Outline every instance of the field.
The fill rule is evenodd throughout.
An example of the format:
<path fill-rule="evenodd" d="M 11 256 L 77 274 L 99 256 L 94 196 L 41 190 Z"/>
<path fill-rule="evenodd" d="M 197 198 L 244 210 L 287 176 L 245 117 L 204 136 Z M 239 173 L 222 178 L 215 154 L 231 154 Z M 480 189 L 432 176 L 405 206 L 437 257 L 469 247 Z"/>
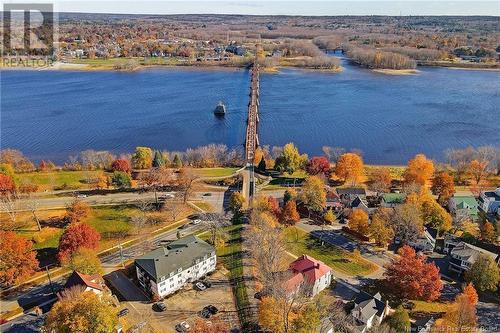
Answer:
<path fill-rule="evenodd" d="M 53 171 L 51 172 L 34 172 L 17 174 L 15 177 L 18 183 L 22 183 L 38 185 L 38 191 L 42 191 L 49 190 L 47 191 L 69 189 L 86 189 L 90 187 L 86 183 L 86 179 L 96 178 L 99 173 L 103 171 Z"/>
<path fill-rule="evenodd" d="M 357 275 L 364 276 L 376 271 L 377 267 L 361 257 L 349 252 L 333 246 L 327 245 L 322 245 L 315 239 L 310 237 L 308 233 L 295 227 L 290 227 L 285 230 L 285 239 L 286 237 L 288 251 L 298 256 L 306 254 L 322 261 L 333 269 L 349 275 Z"/>
<path fill-rule="evenodd" d="M 211 177 L 215 178 L 220 177 L 227 177 L 233 175 L 240 168 L 228 168 L 221 167 L 217 168 L 204 168 L 194 169 L 194 172 L 201 177 Z"/>

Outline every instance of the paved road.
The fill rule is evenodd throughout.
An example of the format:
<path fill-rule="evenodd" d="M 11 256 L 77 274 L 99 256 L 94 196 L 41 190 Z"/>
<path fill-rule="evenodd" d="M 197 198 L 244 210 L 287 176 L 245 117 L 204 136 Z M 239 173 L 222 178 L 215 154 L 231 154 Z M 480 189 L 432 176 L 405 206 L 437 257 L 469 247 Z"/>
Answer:
<path fill-rule="evenodd" d="M 112 205 L 132 203 L 142 200 L 155 200 L 154 192 L 121 192 L 119 193 L 111 193 L 103 195 L 93 195 L 80 199 L 85 202 L 86 202 L 90 205 Z M 62 196 L 58 197 L 39 197 L 37 201 L 39 209 L 47 209 L 64 208 L 75 199 L 73 196 Z M 19 199 L 17 210 L 27 210 L 29 201 L 25 199 Z M 176 192 L 157 192 L 158 196 L 169 194 L 174 196 Z"/>
<path fill-rule="evenodd" d="M 35 286 L 21 292 L 12 294 L 7 296 L 2 296 L 1 307 L 15 307 L 18 305 L 26 309 L 36 306 L 54 298 L 51 288 L 48 282 L 41 285 Z M 172 240 L 176 239 L 178 229 L 174 229 L 162 233 L 147 241 L 147 246 L 144 241 L 128 248 L 124 248 L 122 252 L 123 260 L 132 259 L 142 254 L 145 250 L 159 246 L 160 242 L 167 240 Z M 118 252 L 102 257 L 101 259 L 104 269 L 108 271 L 117 267 L 121 262 L 120 252 Z M 190 224 L 184 229 L 180 230 L 182 235 L 193 233 L 201 230 L 205 227 L 201 224 L 195 226 Z M 55 292 L 65 283 L 65 277 L 61 277 L 53 280 Z M 24 322 L 30 315 L 26 314 L 16 321 Z M 2 325 L 0 329 L 4 329 Z"/>

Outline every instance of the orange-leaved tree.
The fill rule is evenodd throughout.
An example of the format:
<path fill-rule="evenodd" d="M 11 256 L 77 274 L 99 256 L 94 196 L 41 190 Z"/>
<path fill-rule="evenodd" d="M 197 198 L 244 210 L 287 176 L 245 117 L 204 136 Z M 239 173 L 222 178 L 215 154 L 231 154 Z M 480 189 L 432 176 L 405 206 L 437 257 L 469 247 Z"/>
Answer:
<path fill-rule="evenodd" d="M 432 185 L 431 190 L 433 194 L 438 196 L 438 202 L 443 206 L 447 205 L 449 199 L 454 195 L 455 191 L 454 180 L 452 176 L 446 172 L 440 172 L 435 174 L 432 180 Z"/>
<path fill-rule="evenodd" d="M 293 225 L 300 220 L 300 216 L 297 210 L 296 203 L 294 200 L 290 200 L 288 201 L 287 201 L 283 209 L 281 216 L 281 223 L 285 224 L 286 225 Z"/>
<path fill-rule="evenodd" d="M 346 153 L 341 155 L 336 164 L 335 170 L 335 174 L 346 183 L 350 183 L 351 185 L 355 185 L 359 183 L 363 180 L 364 172 L 364 166 L 362 158 L 358 154 L 352 153 Z"/>
<path fill-rule="evenodd" d="M 23 237 L 19 236 L 15 233 L 11 231 L 0 231 L 0 286 L 5 287 L 21 282 L 32 275 L 38 268 L 38 261 L 36 258 L 36 252 L 33 251 L 32 246 L 32 242 Z"/>
<path fill-rule="evenodd" d="M 402 298 L 413 299 L 420 299 L 428 301 L 436 300 L 440 296 L 443 285 L 440 279 L 439 270 L 434 263 L 427 263 L 425 255 L 417 255 L 414 249 L 405 245 L 397 251 L 400 257 L 388 266 L 385 274 L 385 282 L 396 295 Z"/>
<path fill-rule="evenodd" d="M 66 212 L 65 217 L 69 223 L 78 223 L 84 221 L 90 214 L 91 209 L 89 205 L 81 200 L 77 199 L 74 199 L 66 208 Z"/>
<path fill-rule="evenodd" d="M 409 185 L 412 184 L 416 184 L 422 186 L 426 185 L 432 176 L 434 172 L 434 165 L 432 160 L 427 159 L 424 154 L 417 154 L 414 158 L 409 161 L 406 169 L 403 176 L 405 184 Z"/>
<path fill-rule="evenodd" d="M 349 216 L 349 221 L 348 225 L 350 229 L 364 235 L 367 235 L 369 230 L 369 217 L 367 213 L 363 210 L 361 209 L 353 209 Z"/>

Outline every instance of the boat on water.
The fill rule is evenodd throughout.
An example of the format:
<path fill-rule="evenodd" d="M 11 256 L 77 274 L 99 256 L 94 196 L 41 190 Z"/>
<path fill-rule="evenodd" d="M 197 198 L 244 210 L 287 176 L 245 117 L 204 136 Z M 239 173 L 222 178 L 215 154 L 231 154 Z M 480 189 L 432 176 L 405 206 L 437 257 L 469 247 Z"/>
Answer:
<path fill-rule="evenodd" d="M 215 115 L 221 116 L 225 115 L 226 111 L 226 107 L 224 103 L 221 101 L 219 101 L 218 105 L 215 107 L 214 112 Z"/>

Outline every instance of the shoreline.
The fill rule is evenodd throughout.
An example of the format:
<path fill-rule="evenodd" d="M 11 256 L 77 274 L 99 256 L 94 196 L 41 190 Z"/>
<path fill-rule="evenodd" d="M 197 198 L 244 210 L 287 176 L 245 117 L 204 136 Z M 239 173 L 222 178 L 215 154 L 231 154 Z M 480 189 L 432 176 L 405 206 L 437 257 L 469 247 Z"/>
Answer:
<path fill-rule="evenodd" d="M 401 75 L 417 75 L 421 73 L 422 72 L 416 69 L 373 69 L 370 71 L 377 73 L 387 75 L 396 75 L 394 76 Z"/>

